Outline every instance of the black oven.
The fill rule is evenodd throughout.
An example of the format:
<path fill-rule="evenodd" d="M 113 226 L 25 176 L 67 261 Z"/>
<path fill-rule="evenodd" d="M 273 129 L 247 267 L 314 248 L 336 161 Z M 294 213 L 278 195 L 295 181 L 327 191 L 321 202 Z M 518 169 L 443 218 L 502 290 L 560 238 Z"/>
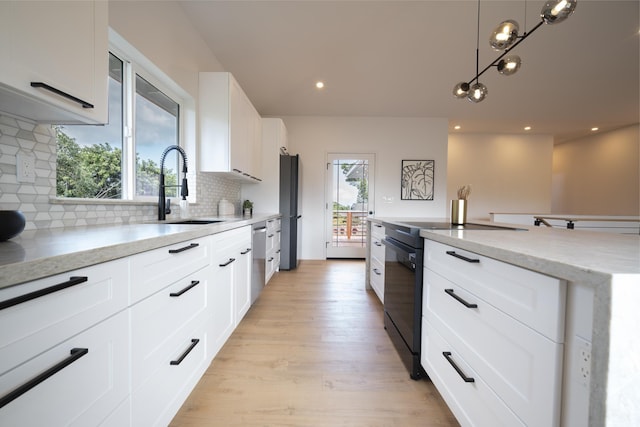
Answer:
<path fill-rule="evenodd" d="M 384 223 L 386 235 L 382 242 L 385 246 L 384 314 L 384 325 L 400 357 L 407 368 L 412 379 L 417 380 L 426 376 L 420 362 L 421 338 L 422 296 L 423 264 L 423 240 L 419 235 L 420 229 L 392 223 Z"/>

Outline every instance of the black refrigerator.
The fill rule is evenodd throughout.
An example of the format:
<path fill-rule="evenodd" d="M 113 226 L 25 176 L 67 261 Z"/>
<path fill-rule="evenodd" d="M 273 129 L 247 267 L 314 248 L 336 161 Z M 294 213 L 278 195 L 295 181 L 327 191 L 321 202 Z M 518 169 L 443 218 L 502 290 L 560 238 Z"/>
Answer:
<path fill-rule="evenodd" d="M 280 214 L 282 215 L 281 224 L 281 239 L 280 270 L 291 270 L 296 268 L 298 264 L 298 254 L 300 250 L 300 224 L 301 214 L 299 210 L 300 197 L 299 178 L 299 155 L 280 155 Z"/>

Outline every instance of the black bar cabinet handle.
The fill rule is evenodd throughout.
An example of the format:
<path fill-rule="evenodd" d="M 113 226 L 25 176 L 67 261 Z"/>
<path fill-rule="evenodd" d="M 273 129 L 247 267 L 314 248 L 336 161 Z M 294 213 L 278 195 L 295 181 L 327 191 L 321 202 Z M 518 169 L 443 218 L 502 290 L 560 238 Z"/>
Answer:
<path fill-rule="evenodd" d="M 374 241 L 374 244 L 379 247 L 383 246 L 382 245 L 379 241 Z"/>
<path fill-rule="evenodd" d="M 381 275 L 380 271 L 376 268 L 374 268 L 373 271 L 375 274 L 380 275 Z"/>
<path fill-rule="evenodd" d="M 83 283 L 88 281 L 88 277 L 84 276 L 72 276 L 68 281 L 49 287 L 13 298 L 0 302 L 0 310 L 2 310 L 25 302 L 53 293 L 78 284 Z"/>
<path fill-rule="evenodd" d="M 456 371 L 463 380 L 468 383 L 473 382 L 476 380 L 472 377 L 467 377 L 465 373 L 461 370 L 453 360 L 451 357 L 452 353 L 450 352 L 443 352 L 442 354 L 451 365 Z"/>
<path fill-rule="evenodd" d="M 200 283 L 200 281 L 191 281 L 191 283 L 187 286 L 181 290 L 177 292 L 173 292 L 169 294 L 171 298 L 172 297 L 178 297 L 180 296 L 194 287 Z"/>
<path fill-rule="evenodd" d="M 229 265 L 230 264 L 235 261 L 235 258 L 229 258 L 229 260 L 225 263 L 219 264 L 220 267 L 225 267 Z"/>
<path fill-rule="evenodd" d="M 455 294 L 454 289 L 446 289 L 443 291 L 449 295 L 468 308 L 478 308 L 477 304 L 468 302 L 459 296 Z"/>
<path fill-rule="evenodd" d="M 43 82 L 31 82 L 30 85 L 35 88 L 41 88 L 49 91 L 68 99 L 81 105 L 83 108 L 90 109 L 94 108 L 94 105 L 74 96 L 60 90 Z"/>
<path fill-rule="evenodd" d="M 446 251 L 447 254 L 452 256 L 463 260 L 470 263 L 478 263 L 481 261 L 478 259 L 474 259 L 466 257 L 462 255 L 458 254 L 454 251 Z"/>
<path fill-rule="evenodd" d="M 88 353 L 88 348 L 74 348 L 70 350 L 70 356 L 43 372 L 0 398 L 0 408 L 5 406 L 22 395 L 46 380 L 74 362 Z"/>
<path fill-rule="evenodd" d="M 170 249 L 169 252 L 170 254 L 174 254 L 178 253 L 191 249 L 198 247 L 200 245 L 197 243 L 192 243 L 189 245 L 181 248 L 175 249 Z"/>
<path fill-rule="evenodd" d="M 247 254 L 247 253 L 251 252 L 251 248 L 247 248 L 245 251 L 241 251 L 240 254 L 243 255 Z"/>
<path fill-rule="evenodd" d="M 174 360 L 170 361 L 170 365 L 179 365 L 186 357 L 195 347 L 199 342 L 199 339 L 191 339 L 191 344 L 180 357 L 176 360 Z"/>

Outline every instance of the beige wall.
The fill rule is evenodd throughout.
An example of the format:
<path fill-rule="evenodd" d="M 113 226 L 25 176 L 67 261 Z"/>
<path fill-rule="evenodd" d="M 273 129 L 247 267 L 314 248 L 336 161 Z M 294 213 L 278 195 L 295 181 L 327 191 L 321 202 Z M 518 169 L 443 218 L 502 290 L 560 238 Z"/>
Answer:
<path fill-rule="evenodd" d="M 302 259 L 324 259 L 326 235 L 325 216 L 325 177 L 327 153 L 374 153 L 376 157 L 375 176 L 375 215 L 389 217 L 446 217 L 447 201 L 446 190 L 447 168 L 447 119 L 411 118 L 318 117 L 283 117 L 288 133 L 288 151 L 293 154 L 300 154 L 302 198 Z M 401 159 L 435 160 L 434 201 L 400 200 Z"/>
<path fill-rule="evenodd" d="M 459 134 L 449 134 L 448 159 L 447 199 L 456 199 L 456 191 L 460 186 L 468 184 L 472 186 L 472 191 L 468 205 L 468 219 L 488 219 L 491 212 L 528 213 L 526 212 L 549 213 L 551 208 L 551 172 L 553 145 L 553 140 L 551 136 Z"/>
<path fill-rule="evenodd" d="M 598 134 L 586 138 L 557 145 L 554 150 L 553 159 L 553 195 L 552 212 L 593 215 L 640 215 L 640 209 L 640 125 L 635 125 L 606 133 Z"/>

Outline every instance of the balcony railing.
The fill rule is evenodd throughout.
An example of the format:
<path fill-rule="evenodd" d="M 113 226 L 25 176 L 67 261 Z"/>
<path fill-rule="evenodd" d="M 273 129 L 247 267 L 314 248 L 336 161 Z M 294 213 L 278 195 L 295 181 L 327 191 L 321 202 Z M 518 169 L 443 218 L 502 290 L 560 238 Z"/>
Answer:
<path fill-rule="evenodd" d="M 334 210 L 332 222 L 333 226 L 332 241 L 332 246 L 366 246 L 366 223 L 367 211 L 357 210 Z"/>

